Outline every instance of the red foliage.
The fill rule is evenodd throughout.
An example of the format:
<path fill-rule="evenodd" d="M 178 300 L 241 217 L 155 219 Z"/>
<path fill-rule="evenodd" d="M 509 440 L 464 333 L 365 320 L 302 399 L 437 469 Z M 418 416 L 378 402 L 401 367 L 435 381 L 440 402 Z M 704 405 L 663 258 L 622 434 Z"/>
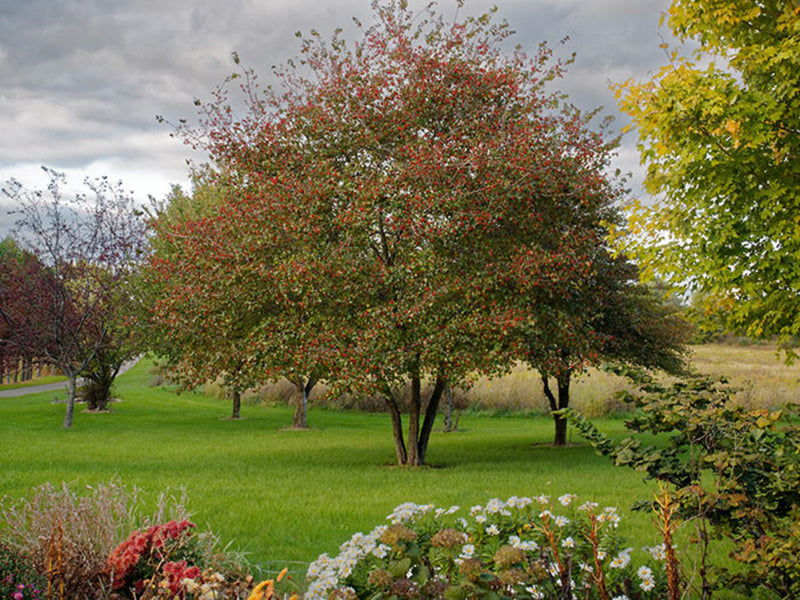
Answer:
<path fill-rule="evenodd" d="M 438 396 L 446 384 L 466 383 L 474 375 L 499 371 L 523 354 L 518 332 L 537 326 L 568 289 L 581 286 L 591 275 L 597 248 L 605 245 L 606 224 L 615 221 L 619 184 L 604 175 L 613 146 L 588 126 L 588 120 L 544 86 L 561 75 L 568 61 L 556 61 L 544 45 L 533 58 L 520 51 L 507 55 L 500 50 L 510 30 L 487 15 L 449 24 L 434 12 L 419 20 L 401 1 L 375 5 L 376 22 L 352 48 L 336 36 L 329 44 L 315 36 L 302 42 L 301 63 L 315 73 L 313 80 L 290 68 L 280 72 L 284 94 L 262 93 L 247 70 L 240 79 L 250 112 L 241 120 L 230 110 L 227 88 L 221 87 L 214 101 L 202 107 L 202 131 L 185 132 L 192 141 L 202 140 L 216 168 L 200 172 L 200 182 L 217 193 L 217 205 L 198 218 L 162 219 L 155 225 L 166 250 L 151 263 L 153 277 L 162 291 L 152 315 L 176 348 L 189 330 L 201 335 L 182 356 L 208 379 L 217 376 L 219 346 L 234 338 L 243 356 L 255 357 L 247 366 L 262 376 L 317 372 L 336 388 L 384 395 L 393 418 L 399 463 L 422 463 Z M 400 428 L 398 393 L 411 383 L 408 449 Z M 425 379 L 436 384 L 426 407 L 420 382 Z"/>
<path fill-rule="evenodd" d="M 140 592 L 145 580 L 160 572 L 169 577 L 172 583 L 172 576 L 187 569 L 194 573 L 196 567 L 188 568 L 185 560 L 176 562 L 168 561 L 180 544 L 174 543 L 185 540 L 190 534 L 189 529 L 196 526 L 187 520 L 180 521 L 172 520 L 164 524 L 152 526 L 144 531 L 135 531 L 110 554 L 108 561 L 108 568 L 112 578 L 112 590 L 132 588 Z"/>

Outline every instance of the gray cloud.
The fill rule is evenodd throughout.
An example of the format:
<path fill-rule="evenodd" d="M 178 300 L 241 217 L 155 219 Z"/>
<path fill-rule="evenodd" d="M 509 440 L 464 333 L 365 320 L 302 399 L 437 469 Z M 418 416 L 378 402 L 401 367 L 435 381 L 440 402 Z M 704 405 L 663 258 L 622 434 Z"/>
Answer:
<path fill-rule="evenodd" d="M 272 65 L 282 64 L 299 49 L 293 32 L 315 28 L 325 35 L 339 25 L 350 31 L 352 15 L 368 22 L 370 0 L 173 0 L 0 0 L 0 173 L 0 184 L 11 176 L 38 186 L 39 164 L 65 171 L 79 182 L 85 174 L 121 179 L 139 195 L 166 195 L 171 182 L 186 183 L 186 159 L 192 156 L 186 146 L 169 137 L 170 127 L 156 123 L 158 113 L 173 121 L 194 116 L 193 98 L 206 98 L 231 70 L 230 54 L 235 51 L 266 80 Z M 571 39 L 556 50 L 562 55 L 577 51 L 577 60 L 559 86 L 583 109 L 604 105 L 604 113 L 619 116 L 607 82 L 644 77 L 662 62 L 658 21 L 670 0 L 501 0 L 499 13 L 518 32 L 513 40 L 533 52 L 541 40 L 555 46 L 567 35 Z M 626 139 L 617 165 L 626 170 L 637 170 L 633 139 Z M 8 231 L 7 201 L 0 197 L 0 238 Z M 485 11 L 495 2 L 488 0 L 467 1 L 469 12 Z M 440 7 L 445 14 L 456 12 L 453 0 L 441 0 Z M 426 0 L 412 0 L 412 6 L 422 6 Z"/>

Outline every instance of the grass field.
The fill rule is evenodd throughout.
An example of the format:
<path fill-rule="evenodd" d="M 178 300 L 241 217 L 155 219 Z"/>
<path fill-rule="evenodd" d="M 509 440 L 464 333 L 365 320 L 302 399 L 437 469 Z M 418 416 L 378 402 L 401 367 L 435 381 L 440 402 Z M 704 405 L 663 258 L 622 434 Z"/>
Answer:
<path fill-rule="evenodd" d="M 455 433 L 434 432 L 429 451 L 430 468 L 400 469 L 393 467 L 393 448 L 388 417 L 378 414 L 363 414 L 318 410 L 310 414 L 311 431 L 285 430 L 292 418 L 289 409 L 245 406 L 243 421 L 226 420 L 229 404 L 195 394 L 177 394 L 147 385 L 152 377 L 148 364 L 141 364 L 120 378 L 117 391 L 122 399 L 109 414 L 85 414 L 78 408 L 72 430 L 61 430 L 64 404 L 52 404 L 53 393 L 0 400 L 0 495 L 23 496 L 32 487 L 45 482 L 70 482 L 75 488 L 112 480 L 139 487 L 153 503 L 161 490 L 185 491 L 196 522 L 215 531 L 222 539 L 250 552 L 257 563 L 309 562 L 322 552 L 332 552 L 356 530 L 369 530 L 399 504 L 408 501 L 468 507 L 498 496 L 576 493 L 583 498 L 627 508 L 634 499 L 650 495 L 639 474 L 615 468 L 583 444 L 557 450 L 549 446 L 553 427 L 550 418 L 464 416 Z M 645 515 L 636 515 L 625 520 L 630 532 L 642 544 L 652 544 Z M 624 429 L 618 420 L 600 421 L 602 429 L 619 433 Z"/>
<path fill-rule="evenodd" d="M 12 501 L 41 483 L 67 481 L 75 488 L 112 480 L 139 488 L 153 506 L 159 492 L 186 493 L 194 520 L 250 554 L 251 560 L 271 570 L 296 561 L 307 564 L 322 552 L 333 553 L 353 532 L 369 530 L 402 502 L 434 503 L 440 506 L 484 504 L 489 498 L 545 493 L 553 497 L 567 492 L 623 509 L 623 532 L 638 547 L 657 543 L 647 515 L 627 512 L 633 501 L 650 497 L 650 488 L 638 473 L 616 468 L 576 437 L 568 448 L 551 448 L 553 429 L 551 417 L 465 411 L 455 433 L 435 432 L 430 443 L 428 469 L 399 469 L 393 466 L 394 452 L 387 415 L 312 409 L 309 431 L 290 430 L 291 412 L 289 408 L 249 404 L 243 408 L 244 420 L 228 421 L 229 402 L 193 393 L 180 394 L 151 385 L 155 377 L 145 361 L 119 379 L 117 390 L 121 399 L 108 414 L 89 414 L 78 408 L 72 430 L 61 429 L 64 406 L 53 402 L 53 392 L 0 400 L 0 494 Z M 696 368 L 708 372 L 728 371 L 766 394 L 758 402 L 770 404 L 797 399 L 799 366 L 788 367 L 775 360 L 774 348 L 695 347 Z M 618 383 L 601 379 L 608 376 L 597 372 L 582 379 L 574 404 L 591 403 L 600 414 L 609 408 L 602 404 Z M 489 383 L 510 396 L 523 393 L 523 381 L 529 379 L 528 393 L 539 388 L 532 375 L 521 370 L 502 380 Z M 595 418 L 598 428 L 612 435 L 624 435 L 622 418 Z"/>

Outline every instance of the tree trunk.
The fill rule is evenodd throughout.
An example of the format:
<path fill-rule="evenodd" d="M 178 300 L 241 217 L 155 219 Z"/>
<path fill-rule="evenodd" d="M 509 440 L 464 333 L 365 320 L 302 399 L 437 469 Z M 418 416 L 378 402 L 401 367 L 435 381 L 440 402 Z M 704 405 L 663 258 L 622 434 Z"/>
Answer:
<path fill-rule="evenodd" d="M 406 464 L 409 466 L 419 466 L 422 462 L 419 446 L 420 434 L 421 394 L 421 381 L 419 375 L 412 376 L 411 389 L 411 398 L 409 406 L 409 418 L 407 455 Z"/>
<path fill-rule="evenodd" d="M 452 391 L 450 386 L 447 385 L 445 393 L 446 404 L 445 408 L 444 417 L 444 432 L 451 432 L 455 430 L 452 419 L 453 407 Z"/>
<path fill-rule="evenodd" d="M 294 411 L 293 422 L 292 428 L 296 429 L 308 429 L 307 419 L 308 405 L 310 394 L 317 381 L 317 377 L 313 375 L 306 380 L 302 377 L 297 377 L 293 382 L 295 386 L 296 394 L 295 413 Z"/>
<path fill-rule="evenodd" d="M 436 416 L 442 395 L 447 384 L 446 378 L 438 375 L 435 385 L 428 402 L 425 412 L 425 416 L 418 442 L 418 451 L 419 465 L 425 464 L 425 459 L 430 436 L 434 425 Z"/>
<path fill-rule="evenodd" d="M 399 466 L 403 466 L 407 464 L 407 455 L 402 424 L 402 417 L 398 405 L 390 391 L 386 390 L 384 393 L 384 398 L 392 421 L 393 435 L 395 447 L 397 462 Z"/>
<path fill-rule="evenodd" d="M 552 413 L 569 407 L 569 394 L 571 375 L 571 371 L 566 371 L 556 376 L 558 398 L 555 397 L 549 385 L 549 378 L 547 374 L 541 373 L 544 394 L 548 400 L 550 407 Z M 559 446 L 565 446 L 567 441 L 567 426 L 568 422 L 566 418 L 560 415 L 553 414 L 555 428 L 554 441 L 554 445 Z"/>
<path fill-rule="evenodd" d="M 569 393 L 571 373 L 568 370 L 557 377 L 558 391 L 558 410 L 568 408 L 569 404 Z M 559 446 L 565 446 L 567 442 L 567 419 L 562 415 L 554 415 L 555 423 L 555 432 L 554 445 Z"/>
<path fill-rule="evenodd" d="M 77 372 L 65 372 L 65 374 L 68 378 L 68 395 L 65 416 L 63 426 L 65 429 L 69 429 L 72 425 L 75 399 L 76 398 L 77 380 Z"/>
<path fill-rule="evenodd" d="M 231 418 L 235 420 L 240 419 L 241 399 L 241 393 L 237 388 L 232 391 L 232 414 Z"/>

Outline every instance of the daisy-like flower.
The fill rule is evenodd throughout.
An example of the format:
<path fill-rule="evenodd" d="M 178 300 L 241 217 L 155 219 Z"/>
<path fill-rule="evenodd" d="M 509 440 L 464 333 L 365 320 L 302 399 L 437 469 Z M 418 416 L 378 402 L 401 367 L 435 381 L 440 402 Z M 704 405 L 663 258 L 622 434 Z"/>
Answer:
<path fill-rule="evenodd" d="M 638 577 L 642 579 L 647 578 L 651 578 L 652 576 L 652 570 L 647 566 L 641 566 L 637 571 L 637 573 Z"/>
<path fill-rule="evenodd" d="M 562 540 L 561 545 L 564 549 L 565 548 L 571 549 L 576 547 L 576 545 L 574 540 L 571 536 Z"/>
<path fill-rule="evenodd" d="M 494 536 L 498 535 L 500 532 L 499 528 L 494 524 L 489 525 L 485 530 L 487 534 Z"/>
<path fill-rule="evenodd" d="M 521 497 L 511 496 L 506 503 L 507 506 L 514 508 L 521 509 L 527 506 L 533 502 L 532 498 L 525 497 Z"/>
<path fill-rule="evenodd" d="M 657 560 L 662 561 L 666 560 L 666 549 L 664 544 L 660 544 L 662 545 L 651 547 L 645 547 L 644 550 L 651 554 L 652 557 Z"/>
<path fill-rule="evenodd" d="M 479 514 L 475 516 L 475 519 L 477 523 L 481 524 L 485 523 L 487 519 L 485 515 L 481 514 Z"/>
<path fill-rule="evenodd" d="M 599 507 L 599 504 L 595 502 L 588 501 L 581 504 L 578 508 L 578 510 L 585 511 L 590 511 Z"/>
<path fill-rule="evenodd" d="M 570 520 L 566 517 L 560 515 L 555 518 L 555 524 L 559 527 L 563 527 L 569 524 Z"/>
<path fill-rule="evenodd" d="M 651 591 L 655 586 L 655 580 L 651 577 L 646 577 L 648 578 L 643 578 L 639 585 L 643 591 Z"/>
<path fill-rule="evenodd" d="M 545 509 L 539 514 L 539 518 L 542 519 L 548 518 L 552 518 L 554 517 L 553 513 L 549 510 Z"/>
<path fill-rule="evenodd" d="M 614 569 L 622 569 L 626 567 L 628 563 L 627 557 L 624 555 L 620 555 L 611 560 L 610 567 Z"/>
<path fill-rule="evenodd" d="M 382 558 L 386 557 L 390 549 L 390 547 L 384 544 L 380 544 L 372 550 L 372 554 L 378 558 Z"/>
<path fill-rule="evenodd" d="M 468 558 L 472 558 L 474 555 L 475 549 L 474 545 L 470 544 L 466 544 L 462 547 L 462 551 L 460 555 L 460 558 L 464 559 Z"/>
<path fill-rule="evenodd" d="M 466 528 L 467 528 L 469 524 L 467 520 L 465 518 L 461 517 L 460 516 L 457 520 L 457 522 L 461 527 Z"/>
<path fill-rule="evenodd" d="M 497 498 L 491 498 L 487 503 L 486 507 L 486 511 L 490 513 L 500 513 L 505 507 L 505 503 Z"/>
<path fill-rule="evenodd" d="M 545 598 L 544 593 L 540 591 L 536 585 L 526 586 L 525 591 L 535 600 L 542 600 Z"/>
<path fill-rule="evenodd" d="M 577 496 L 573 494 L 565 494 L 563 495 L 558 497 L 558 502 L 564 506 L 568 506 L 573 500 L 577 498 Z"/>
<path fill-rule="evenodd" d="M 535 499 L 539 504 L 544 505 L 549 504 L 550 500 L 549 496 L 545 495 L 540 495 L 535 498 Z"/>

